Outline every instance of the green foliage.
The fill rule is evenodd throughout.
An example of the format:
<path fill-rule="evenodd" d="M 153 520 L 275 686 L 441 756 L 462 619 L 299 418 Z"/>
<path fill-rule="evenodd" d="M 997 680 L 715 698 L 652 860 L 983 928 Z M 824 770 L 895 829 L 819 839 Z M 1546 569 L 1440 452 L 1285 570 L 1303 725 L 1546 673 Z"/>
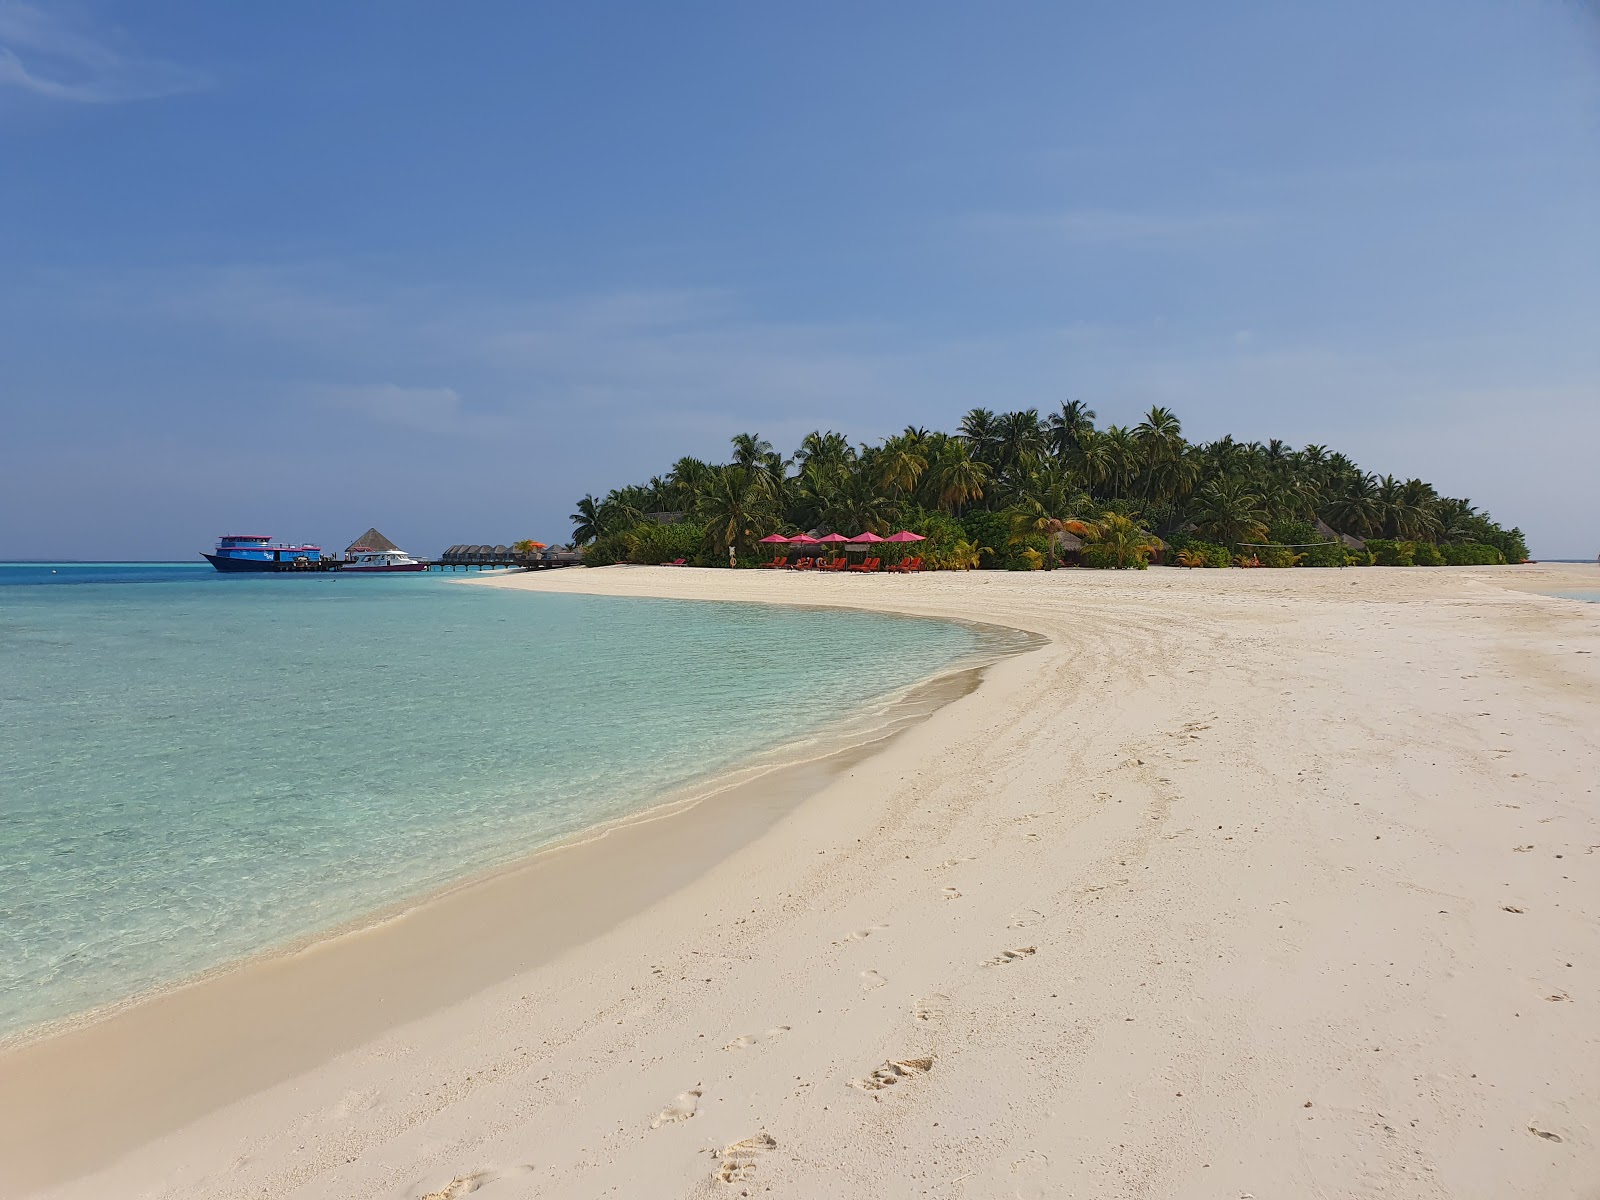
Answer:
<path fill-rule="evenodd" d="M 1382 566 L 1415 566 L 1414 543 L 1389 539 L 1369 539 L 1366 544 L 1368 551 L 1372 554 L 1375 565 Z"/>
<path fill-rule="evenodd" d="M 1219 544 L 1206 542 L 1184 535 L 1176 535 L 1169 542 L 1169 548 L 1174 551 L 1172 561 L 1181 566 L 1207 568 L 1226 568 L 1231 566 L 1231 557 L 1227 548 Z"/>
<path fill-rule="evenodd" d="M 1489 546 L 1510 563 L 1525 560 L 1528 549 L 1520 530 L 1503 528 L 1465 499 L 1444 497 L 1422 479 L 1371 475 L 1346 456 L 1318 444 L 1293 449 L 1279 440 L 1188 442 L 1176 413 L 1155 407 L 1135 423 L 1100 429 L 1084 401 L 1069 401 L 1047 417 L 1034 410 L 970 410 L 952 433 L 911 426 L 874 444 L 853 445 L 843 433 L 819 430 L 805 436 L 791 458 L 754 432 L 735 436 L 726 463 L 680 457 L 663 475 L 580 499 L 572 515 L 575 544 L 588 546 L 590 562 L 663 560 L 685 556 L 681 541 L 664 551 L 660 533 L 638 534 L 649 516 L 669 512 L 703 528 L 708 543 L 700 558 L 722 563 L 731 545 L 741 559 L 760 557 L 755 543 L 778 528 L 890 533 L 905 527 L 926 534 L 930 541 L 883 552 L 885 561 L 917 553 L 930 563 L 956 561 L 962 543 L 989 569 L 1032 567 L 1034 550 L 1053 565 L 1053 543 L 1035 541 L 1066 528 L 1076 533 L 1114 513 L 1166 539 L 1176 555 L 1196 540 L 1258 562 L 1283 562 L 1283 553 L 1242 549 L 1241 542 L 1290 546 L 1305 566 L 1334 566 L 1367 560 L 1316 534 L 1318 519 L 1337 531 L 1385 542 L 1377 561 L 1434 562 L 1433 546 Z M 1441 563 L 1482 554 L 1439 550 Z"/>
<path fill-rule="evenodd" d="M 669 524 L 642 522 L 600 535 L 583 549 L 584 566 L 602 566 L 625 562 L 646 565 L 656 565 L 682 557 L 697 565 L 726 565 L 725 550 L 720 562 L 709 552 L 705 528 L 697 524 L 684 522 Z"/>
<path fill-rule="evenodd" d="M 1304 556 L 1285 546 L 1277 545 L 1270 545 L 1256 548 L 1256 556 L 1261 566 L 1268 568 L 1287 568 L 1299 565 Z"/>
<path fill-rule="evenodd" d="M 1438 551 L 1445 565 L 1464 566 L 1500 565 L 1505 562 L 1504 555 L 1494 546 L 1482 543 L 1447 543 L 1438 547 Z"/>
<path fill-rule="evenodd" d="M 707 552 L 706 529 L 701 525 L 687 522 L 669 524 L 648 523 L 636 526 L 631 530 L 632 540 L 627 561 L 645 565 L 654 565 L 673 561 L 681 557 L 689 560 L 696 565 L 709 565 L 710 556 Z"/>
<path fill-rule="evenodd" d="M 963 517 L 960 522 L 967 539 L 984 549 L 980 562 L 981 569 L 997 569 L 1006 567 L 1010 551 L 1008 544 L 1011 537 L 1010 523 L 1002 513 L 976 510 Z"/>
<path fill-rule="evenodd" d="M 1079 557 L 1080 565 L 1085 568 L 1102 569 L 1148 569 L 1148 556 L 1133 558 L 1119 565 L 1115 550 L 1104 545 L 1094 544 L 1086 544 Z"/>
<path fill-rule="evenodd" d="M 1413 561 L 1416 566 L 1439 566 L 1444 565 L 1445 561 L 1442 557 L 1438 548 L 1433 543 L 1425 541 L 1413 542 Z"/>
<path fill-rule="evenodd" d="M 632 528 L 599 534 L 582 549 L 584 566 L 597 567 L 629 561 L 635 543 Z"/>
<path fill-rule="evenodd" d="M 1159 547 L 1157 540 L 1132 517 L 1113 511 L 1107 511 L 1095 522 L 1088 526 L 1087 534 L 1088 542 L 1081 560 L 1085 566 L 1145 569 L 1151 556 Z"/>

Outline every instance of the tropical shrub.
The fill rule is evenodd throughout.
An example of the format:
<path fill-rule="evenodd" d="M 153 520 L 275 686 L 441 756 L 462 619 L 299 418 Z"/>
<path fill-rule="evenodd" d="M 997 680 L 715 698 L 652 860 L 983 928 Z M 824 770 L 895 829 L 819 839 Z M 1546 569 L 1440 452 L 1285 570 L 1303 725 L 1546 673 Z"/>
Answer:
<path fill-rule="evenodd" d="M 635 543 L 633 529 L 627 528 L 601 534 L 583 548 L 583 562 L 585 566 L 598 567 L 629 561 Z"/>
<path fill-rule="evenodd" d="M 1368 551 L 1372 554 L 1375 565 L 1384 566 L 1415 566 L 1414 543 L 1389 539 L 1369 539 L 1366 544 Z"/>
<path fill-rule="evenodd" d="M 1297 566 L 1305 556 L 1283 545 L 1270 545 L 1256 548 L 1256 556 L 1261 566 L 1273 568 L 1287 568 Z"/>
<path fill-rule="evenodd" d="M 986 569 L 1005 567 L 1009 551 L 1008 544 L 1011 538 L 1010 523 L 1004 514 L 995 512 L 975 511 L 967 514 L 960 522 L 967 540 L 981 547 L 980 567 Z"/>
<path fill-rule="evenodd" d="M 644 524 L 636 526 L 631 530 L 632 539 L 627 560 L 639 564 L 652 565 L 673 561 L 681 557 L 702 565 L 708 561 L 706 531 L 704 526 L 689 522 L 670 524 Z"/>
<path fill-rule="evenodd" d="M 1480 543 L 1466 543 L 1452 544 L 1448 543 L 1438 547 L 1438 551 L 1445 565 L 1465 566 L 1499 565 L 1505 562 L 1504 555 L 1492 545 Z"/>
<path fill-rule="evenodd" d="M 970 540 L 959 540 L 949 550 L 935 556 L 925 556 L 930 563 L 938 569 L 951 570 L 970 570 L 979 568 L 984 554 L 989 551 L 989 547 L 983 547 Z"/>
<path fill-rule="evenodd" d="M 1226 546 L 1200 540 L 1184 534 L 1175 534 L 1168 540 L 1169 548 L 1175 552 L 1175 560 L 1180 566 L 1200 568 L 1225 568 L 1231 566 L 1231 557 Z"/>
<path fill-rule="evenodd" d="M 1323 545 L 1314 544 L 1306 548 L 1301 554 L 1301 565 L 1308 567 L 1341 567 L 1352 565 L 1352 553 L 1345 548 L 1342 543 L 1335 542 L 1331 544 Z"/>
<path fill-rule="evenodd" d="M 1444 565 L 1444 561 L 1437 546 L 1430 542 L 1424 541 L 1413 542 L 1413 560 L 1416 566 L 1439 566 Z"/>
<path fill-rule="evenodd" d="M 1151 554 L 1159 548 L 1159 543 L 1149 531 L 1141 527 L 1133 518 L 1115 511 L 1106 511 L 1099 520 L 1085 526 L 1088 540 L 1080 560 L 1084 566 L 1145 569 L 1148 565 Z"/>

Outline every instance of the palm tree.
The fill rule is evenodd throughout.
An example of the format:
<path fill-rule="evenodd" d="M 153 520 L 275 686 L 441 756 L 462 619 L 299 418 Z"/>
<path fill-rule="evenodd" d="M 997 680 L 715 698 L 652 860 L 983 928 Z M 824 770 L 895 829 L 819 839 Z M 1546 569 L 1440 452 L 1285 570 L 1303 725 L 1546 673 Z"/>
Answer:
<path fill-rule="evenodd" d="M 687 512 L 695 509 L 701 491 L 708 481 L 713 470 L 706 462 L 690 456 L 685 456 L 676 461 L 667 476 L 666 491 L 669 500 L 668 507 L 673 510 Z"/>
<path fill-rule="evenodd" d="M 1193 520 L 1198 530 L 1213 540 L 1229 547 L 1264 538 L 1267 530 L 1268 514 L 1264 511 L 1262 498 L 1240 478 L 1218 478 L 1207 483 L 1197 494 Z"/>
<path fill-rule="evenodd" d="M 730 464 L 715 471 L 701 497 L 698 512 L 707 525 L 707 536 L 713 549 L 722 555 L 731 548 L 737 553 L 747 553 L 756 539 L 775 529 L 779 522 L 767 485 L 753 469 Z"/>
<path fill-rule="evenodd" d="M 1080 438 L 1085 434 L 1095 432 L 1094 424 L 1097 414 L 1082 401 L 1070 400 L 1062 404 L 1059 412 L 1051 414 L 1047 420 L 1049 447 L 1059 459 L 1069 459 L 1077 450 Z"/>
<path fill-rule="evenodd" d="M 1171 410 L 1163 407 L 1151 407 L 1144 420 L 1133 430 L 1133 438 L 1139 448 L 1143 461 L 1143 484 L 1141 495 L 1147 503 L 1169 490 L 1168 483 L 1174 467 L 1180 462 L 1185 447 L 1180 420 Z"/>
<path fill-rule="evenodd" d="M 983 499 L 985 487 L 990 479 L 989 467 L 969 455 L 963 442 L 956 441 L 944 452 L 932 467 L 933 482 L 938 506 L 945 512 L 956 514 L 967 504 Z"/>
<path fill-rule="evenodd" d="M 1131 430 L 1123 426 L 1109 426 L 1102 437 L 1104 462 L 1102 481 L 1114 497 L 1123 498 L 1128 496 L 1141 465 L 1140 445 Z"/>
<path fill-rule="evenodd" d="M 959 428 L 959 436 L 966 442 L 971 456 L 981 462 L 992 464 L 999 444 L 999 435 L 994 414 L 989 410 L 975 407 L 962 418 Z"/>
<path fill-rule="evenodd" d="M 854 459 L 855 454 L 846 436 L 831 430 L 826 432 L 814 431 L 804 437 L 795 459 L 804 466 L 814 463 L 841 465 Z"/>
<path fill-rule="evenodd" d="M 877 461 L 880 481 L 895 495 L 903 495 L 912 491 L 928 465 L 927 458 L 916 450 L 916 444 L 902 439 L 897 439 L 885 446 Z"/>
<path fill-rule="evenodd" d="M 997 445 L 998 466 L 1003 470 L 1029 464 L 1044 454 L 1047 444 L 1045 431 L 1036 408 L 1002 414 L 995 422 Z"/>
<path fill-rule="evenodd" d="M 1357 472 L 1342 481 L 1320 506 L 1319 515 L 1333 528 L 1339 531 L 1363 536 L 1374 535 L 1383 525 L 1383 508 L 1379 499 L 1376 481 L 1372 475 Z"/>
<path fill-rule="evenodd" d="M 599 501 L 591 494 L 587 494 L 576 504 L 576 511 L 568 517 L 574 523 L 573 542 L 575 546 L 586 545 L 604 534 L 605 516 L 602 511 L 603 502 Z"/>
<path fill-rule="evenodd" d="M 1112 554 L 1119 570 L 1143 561 L 1148 554 L 1159 548 L 1159 543 L 1149 531 L 1142 528 L 1130 517 L 1114 511 L 1107 511 L 1094 523 L 1074 522 L 1072 528 L 1085 530 L 1090 541 Z"/>

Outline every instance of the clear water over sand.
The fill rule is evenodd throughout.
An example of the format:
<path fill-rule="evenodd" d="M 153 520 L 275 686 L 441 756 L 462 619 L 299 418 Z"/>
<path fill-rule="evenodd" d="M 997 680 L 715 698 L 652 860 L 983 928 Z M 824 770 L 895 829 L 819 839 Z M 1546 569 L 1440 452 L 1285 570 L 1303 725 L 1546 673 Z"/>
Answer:
<path fill-rule="evenodd" d="M 205 566 L 0 565 L 0 1035 L 92 1007 L 344 921 L 475 872 L 596 823 L 646 807 L 666 793 L 834 722 L 980 650 L 980 635 L 966 626 L 848 612 L 516 593 L 455 586 L 443 578 L 220 577 Z"/>

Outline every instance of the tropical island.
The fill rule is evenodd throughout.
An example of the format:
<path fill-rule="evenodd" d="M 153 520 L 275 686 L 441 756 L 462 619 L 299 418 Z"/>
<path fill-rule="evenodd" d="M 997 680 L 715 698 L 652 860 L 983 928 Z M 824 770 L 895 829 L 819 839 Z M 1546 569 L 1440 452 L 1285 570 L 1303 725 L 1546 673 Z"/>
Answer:
<path fill-rule="evenodd" d="M 586 564 L 685 562 L 699 566 L 759 565 L 762 539 L 797 531 L 886 533 L 893 526 L 922 536 L 914 552 L 929 569 L 1141 568 L 1154 561 L 1189 567 L 1293 567 L 1488 565 L 1526 562 L 1529 553 L 1520 528 L 1505 529 L 1466 499 L 1445 497 L 1423 479 L 1376 475 L 1322 444 L 1293 449 L 1280 440 L 1189 442 L 1175 413 L 1156 406 L 1137 425 L 1096 428 L 1096 413 L 1079 401 L 1067 401 L 1057 412 L 969 410 L 954 435 L 911 426 L 877 444 L 853 445 L 842 432 L 814 431 L 786 458 L 758 434 L 742 433 L 732 438 L 733 458 L 721 465 L 683 456 L 662 476 L 580 499 L 571 519 Z M 891 564 L 905 546 L 879 548 Z"/>

